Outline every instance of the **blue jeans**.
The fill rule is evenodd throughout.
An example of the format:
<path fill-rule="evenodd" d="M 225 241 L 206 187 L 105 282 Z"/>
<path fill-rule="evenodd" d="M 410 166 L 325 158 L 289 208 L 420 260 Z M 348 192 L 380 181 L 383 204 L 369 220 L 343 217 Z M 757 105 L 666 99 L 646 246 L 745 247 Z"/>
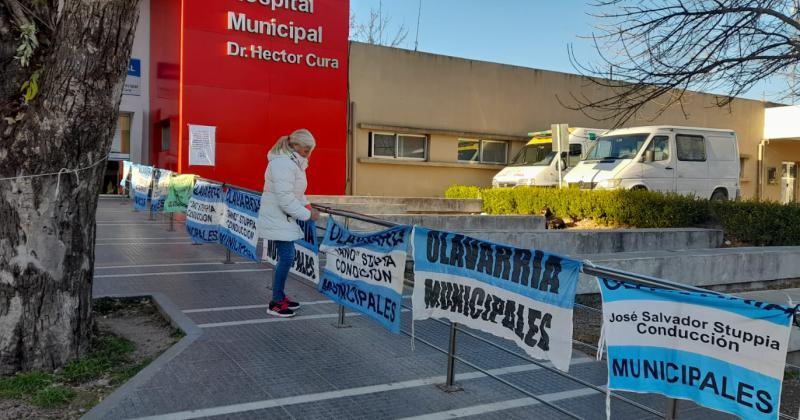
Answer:
<path fill-rule="evenodd" d="M 293 264 L 295 256 L 295 251 L 294 242 L 290 241 L 275 241 L 277 252 L 277 257 L 278 261 L 275 270 L 273 278 L 272 294 L 272 301 L 278 302 L 285 298 L 284 290 L 289 271 Z"/>

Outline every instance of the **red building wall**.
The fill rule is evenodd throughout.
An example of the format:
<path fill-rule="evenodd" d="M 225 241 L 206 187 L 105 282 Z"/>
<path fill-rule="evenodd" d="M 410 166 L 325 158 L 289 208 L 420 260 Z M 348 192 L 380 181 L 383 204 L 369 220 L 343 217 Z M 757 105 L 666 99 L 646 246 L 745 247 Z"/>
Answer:
<path fill-rule="evenodd" d="M 349 0 L 158 0 L 152 2 L 151 50 L 154 79 L 152 83 L 153 162 L 157 166 L 258 190 L 262 188 L 267 152 L 278 138 L 300 128 L 308 128 L 317 140 L 317 148 L 312 156 L 309 169 L 309 194 L 343 194 L 345 189 L 347 102 Z M 216 166 L 189 166 L 189 124 L 216 126 Z M 252 51 L 259 49 L 296 55 L 296 63 L 265 60 Z M 317 39 L 303 40 L 247 31 L 252 29 L 284 35 L 289 33 L 303 27 L 309 39 L 311 30 L 322 30 Z M 170 117 L 172 139 L 169 151 L 162 151 L 160 121 Z M 174 75 L 169 70 L 177 63 L 179 73 L 177 102 L 173 97 Z M 242 12 L 247 20 L 241 31 L 237 30 Z M 301 5 L 309 5 L 308 11 L 301 11 Z"/>

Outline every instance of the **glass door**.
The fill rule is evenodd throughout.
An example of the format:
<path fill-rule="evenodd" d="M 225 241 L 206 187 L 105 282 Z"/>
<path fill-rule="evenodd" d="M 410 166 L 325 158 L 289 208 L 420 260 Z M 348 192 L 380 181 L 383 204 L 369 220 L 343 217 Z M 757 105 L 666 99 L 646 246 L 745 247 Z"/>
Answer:
<path fill-rule="evenodd" d="M 797 164 L 794 162 L 782 162 L 781 194 L 781 202 L 785 204 L 797 201 L 796 200 L 796 191 L 797 169 Z"/>

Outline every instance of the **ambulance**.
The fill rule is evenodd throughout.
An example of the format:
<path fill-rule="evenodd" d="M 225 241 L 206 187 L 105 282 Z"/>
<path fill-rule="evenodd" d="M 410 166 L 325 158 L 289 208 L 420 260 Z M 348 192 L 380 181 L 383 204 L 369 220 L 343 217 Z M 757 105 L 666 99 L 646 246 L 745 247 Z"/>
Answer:
<path fill-rule="evenodd" d="M 531 139 L 511 160 L 508 166 L 495 175 L 492 182 L 492 187 L 543 186 L 558 186 L 558 166 L 562 164 L 562 175 L 578 164 L 595 139 L 607 130 L 599 129 L 569 127 L 569 152 L 562 152 L 561 159 L 556 159 L 557 152 L 553 150 L 552 132 L 550 130 L 530 133 Z"/>

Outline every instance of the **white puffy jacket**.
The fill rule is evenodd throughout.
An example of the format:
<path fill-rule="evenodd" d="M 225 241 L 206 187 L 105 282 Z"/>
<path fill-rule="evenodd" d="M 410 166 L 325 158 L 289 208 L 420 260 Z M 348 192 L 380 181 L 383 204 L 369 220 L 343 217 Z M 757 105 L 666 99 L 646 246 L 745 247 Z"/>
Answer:
<path fill-rule="evenodd" d="M 265 174 L 264 189 L 262 195 L 257 228 L 260 237 L 270 240 L 291 241 L 300 239 L 304 236 L 301 229 L 294 220 L 309 220 L 311 216 L 310 210 L 305 207 L 309 203 L 304 194 L 307 187 L 307 180 L 305 172 L 307 165 L 307 160 L 296 153 L 286 154 L 275 154 L 269 153 L 268 158 L 269 162 Z"/>

